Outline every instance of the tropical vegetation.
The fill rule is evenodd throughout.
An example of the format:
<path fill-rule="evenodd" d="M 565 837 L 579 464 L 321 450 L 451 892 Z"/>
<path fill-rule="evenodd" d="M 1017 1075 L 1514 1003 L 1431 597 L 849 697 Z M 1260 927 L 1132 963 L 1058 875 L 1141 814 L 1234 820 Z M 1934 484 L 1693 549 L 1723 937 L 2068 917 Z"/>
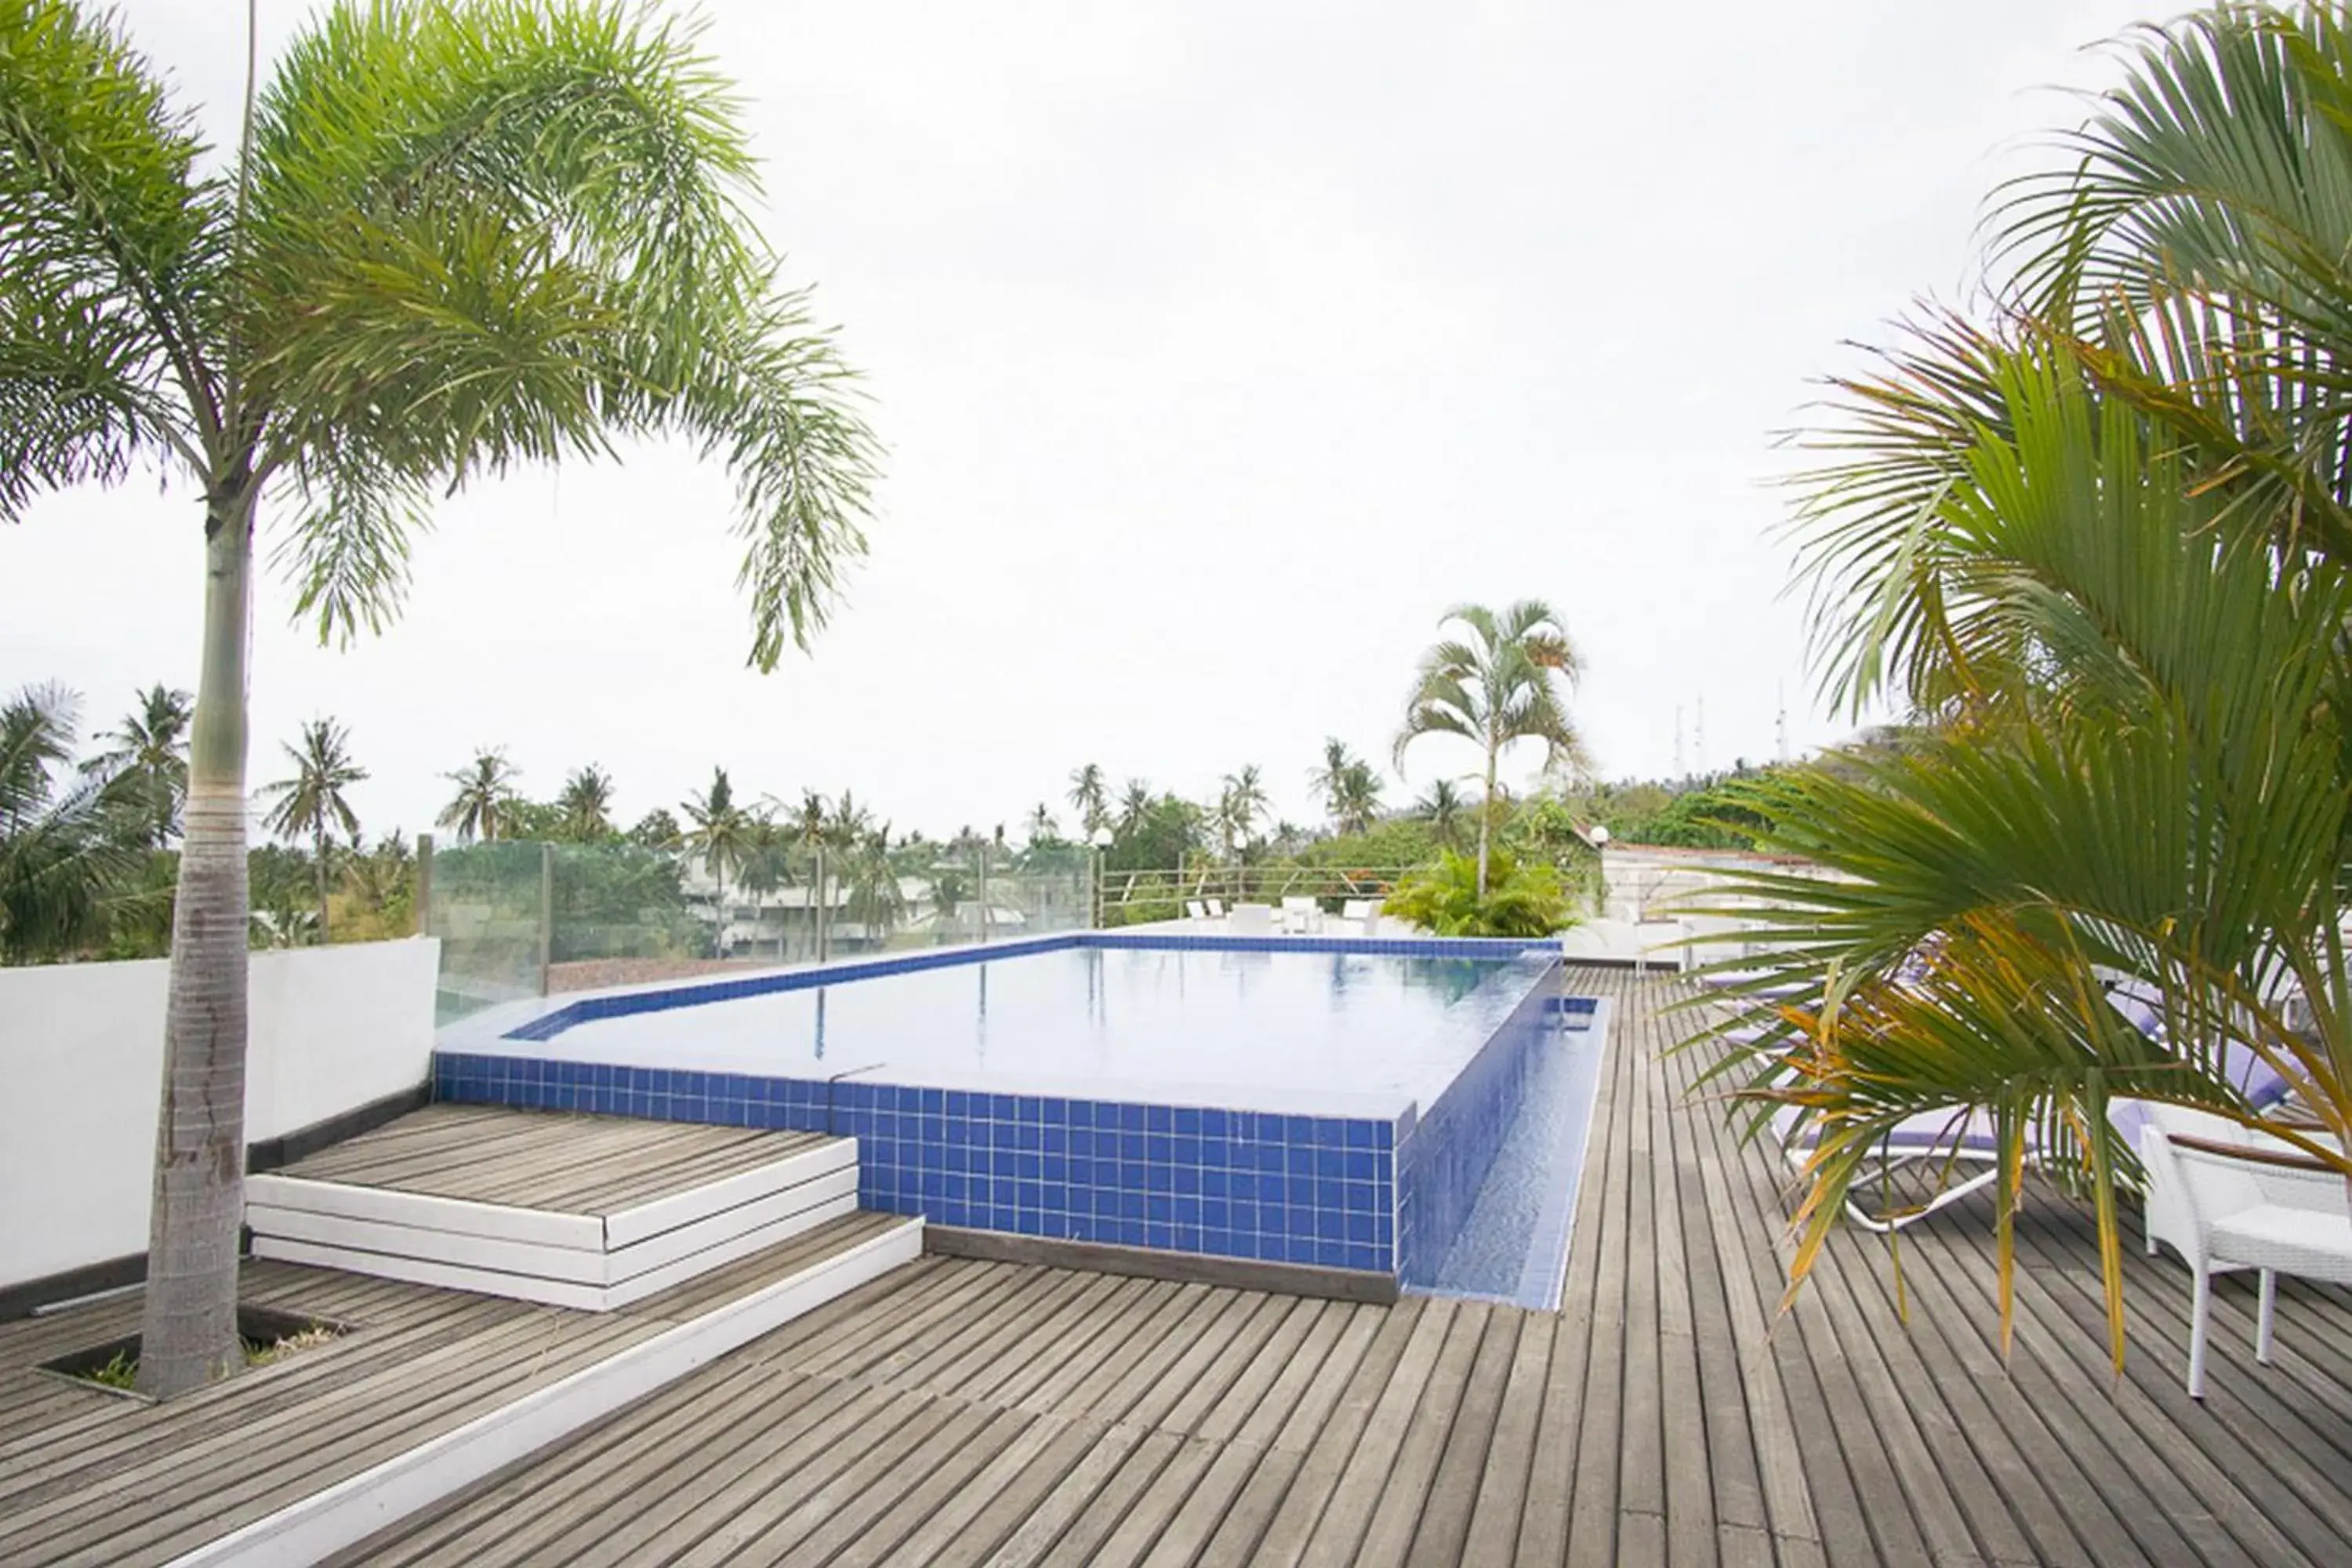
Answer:
<path fill-rule="evenodd" d="M 1784 1105 L 1820 1126 L 1801 1215 L 1800 1281 L 1879 1139 L 1909 1117 L 1977 1115 L 1998 1141 L 1998 1282 L 2006 1326 L 2026 1152 L 2095 1212 L 2114 1357 L 2125 1349 L 2116 1188 L 2136 1175 L 2134 1154 L 2106 1114 L 2124 1097 L 2196 1107 L 2264 1132 L 2352 1177 L 2352 1005 L 2340 920 L 2352 846 L 2352 475 L 2344 397 L 2352 322 L 2352 38 L 2333 7 L 2222 7 L 2134 37 L 2118 85 L 2063 142 L 2049 175 L 2006 188 L 1990 222 L 1996 293 L 1980 319 L 1942 313 L 1916 324 L 1870 371 L 1842 380 L 1795 521 L 1828 691 L 1856 709 L 1892 700 L 1912 722 L 1871 744 L 1738 788 L 1767 846 L 1806 857 L 1834 877 L 1746 876 L 1738 890 L 1774 899 L 1763 984 L 1792 985 L 1800 1002 L 1748 1009 L 1763 1037 L 1724 1060 L 1756 1125 Z M 2284 1078 L 2311 1122 L 2285 1125 L 2250 1105 L 2230 1064 L 2251 1057 Z M 2118 984 L 2154 1004 L 2161 1033 L 2137 1029 L 2108 998 Z"/>
<path fill-rule="evenodd" d="M 1553 867 L 1538 863 L 1521 865 L 1509 851 L 1491 847 L 1486 864 L 1448 851 L 1436 868 L 1405 879 L 1383 904 L 1383 910 L 1441 937 L 1539 938 L 1561 931 L 1573 923 L 1570 898 Z"/>
<path fill-rule="evenodd" d="M 1581 660 L 1559 616 L 1541 600 L 1528 599 L 1496 611 L 1471 603 L 1450 609 L 1441 625 L 1459 625 L 1468 636 L 1445 638 L 1431 647 L 1423 658 L 1393 750 L 1399 772 L 1411 743 L 1428 735 L 1453 735 L 1476 745 L 1483 758 L 1482 792 L 1477 808 L 1476 890 L 1483 896 L 1487 887 L 1501 755 L 1518 742 L 1534 741 L 1544 745 L 1546 773 L 1564 775 L 1588 767 L 1583 743 L 1568 712 L 1560 683 L 1573 684 L 1581 672 Z"/>
<path fill-rule="evenodd" d="M 332 720 L 320 719 L 303 725 L 299 743 L 283 748 L 296 769 L 293 776 L 261 786 L 258 797 L 271 803 L 263 816 L 263 826 L 282 838 L 310 844 L 317 899 L 318 930 L 322 941 L 331 931 L 330 889 L 331 858 L 338 831 L 356 847 L 359 831 L 357 816 L 343 792 L 370 776 L 351 758 L 347 731 Z"/>

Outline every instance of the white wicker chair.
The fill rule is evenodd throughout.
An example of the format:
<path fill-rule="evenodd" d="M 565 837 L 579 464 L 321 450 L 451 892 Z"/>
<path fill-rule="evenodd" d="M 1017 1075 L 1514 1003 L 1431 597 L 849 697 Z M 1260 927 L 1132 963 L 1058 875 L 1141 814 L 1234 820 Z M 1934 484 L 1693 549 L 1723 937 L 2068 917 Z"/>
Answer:
<path fill-rule="evenodd" d="M 2169 1106 L 2153 1108 L 2140 1133 L 2140 1152 L 2149 1182 L 2146 1207 L 2148 1251 L 2164 1243 L 2176 1248 L 2193 1271 L 2193 1297 L 2188 1388 L 2192 1397 L 2203 1398 L 2212 1275 L 2251 1268 L 2261 1272 L 2256 1360 L 2268 1364 L 2272 1355 L 2278 1273 L 2352 1286 L 2352 1208 L 2342 1174 L 2271 1139 L 2219 1117 Z"/>

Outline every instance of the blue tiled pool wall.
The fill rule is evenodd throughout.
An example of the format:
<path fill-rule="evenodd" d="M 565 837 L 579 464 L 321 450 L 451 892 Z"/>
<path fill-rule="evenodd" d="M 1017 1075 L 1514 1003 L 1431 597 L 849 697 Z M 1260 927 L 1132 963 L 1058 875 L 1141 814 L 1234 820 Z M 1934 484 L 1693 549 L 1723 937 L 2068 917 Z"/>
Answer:
<path fill-rule="evenodd" d="M 1396 1274 L 1395 1125 L 1386 1120 L 1296 1116 L 1243 1110 L 985 1093 L 840 1080 L 808 1080 L 557 1061 L 498 1055 L 436 1053 L 435 1091 L 438 1100 L 855 1136 L 859 1140 L 860 1205 L 872 1210 L 925 1215 L 931 1223 L 1029 1236 Z"/>
<path fill-rule="evenodd" d="M 761 994 L 814 988 L 921 970 L 988 962 L 1072 948 L 1216 951 L 1346 952 L 1399 956 L 1512 958 L 1532 950 L 1556 950 L 1557 939 L 1529 940 L 1443 938 L 1388 939 L 1305 936 L 1238 937 L 1215 934 L 1124 934 L 1117 932 L 1083 931 L 993 942 L 980 946 L 917 951 L 879 958 L 850 960 L 806 968 L 615 994 L 584 996 L 505 1032 L 504 1037 L 535 1041 L 551 1039 L 574 1026 L 609 1018 L 687 1007 Z"/>
<path fill-rule="evenodd" d="M 1561 1027 L 1570 1005 L 1588 1000 L 1560 996 L 1561 969 L 1556 963 L 1399 1142 L 1396 1156 L 1398 1257 L 1402 1279 L 1410 1285 L 1433 1282 L 1447 1249 L 1468 1218 L 1501 1142 L 1517 1112 L 1540 1043 Z"/>

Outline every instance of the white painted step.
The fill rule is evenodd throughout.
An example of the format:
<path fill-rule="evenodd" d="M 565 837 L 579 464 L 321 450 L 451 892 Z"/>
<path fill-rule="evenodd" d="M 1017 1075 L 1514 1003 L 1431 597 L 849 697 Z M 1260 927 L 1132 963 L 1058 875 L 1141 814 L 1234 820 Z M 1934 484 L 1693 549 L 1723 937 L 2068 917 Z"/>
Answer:
<path fill-rule="evenodd" d="M 852 1212 L 856 1209 L 856 1142 L 840 1139 L 633 1207 L 599 1215 L 534 1208 L 277 1173 L 248 1176 L 247 1217 L 254 1256 L 588 1310 L 614 1309 Z"/>

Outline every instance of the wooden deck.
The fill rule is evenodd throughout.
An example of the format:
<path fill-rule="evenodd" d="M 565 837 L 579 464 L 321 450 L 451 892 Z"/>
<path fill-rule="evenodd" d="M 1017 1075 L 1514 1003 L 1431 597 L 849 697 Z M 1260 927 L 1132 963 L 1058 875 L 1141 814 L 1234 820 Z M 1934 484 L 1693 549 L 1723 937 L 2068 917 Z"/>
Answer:
<path fill-rule="evenodd" d="M 270 1173 L 276 1176 L 398 1189 L 406 1193 L 580 1215 L 604 1215 L 658 1201 L 824 1144 L 823 1135 L 474 1106 L 436 1104 Z"/>
<path fill-rule="evenodd" d="M 1785 1279 L 1780 1174 L 1766 1151 L 1735 1144 L 1714 1109 L 1685 1102 L 1695 1059 L 1660 1056 L 1672 1026 L 1654 1010 L 1679 984 L 1591 970 L 1584 987 L 1617 998 L 1616 1047 L 1583 1186 L 1561 1314 L 1415 1298 L 1388 1309 L 1007 1265 L 931 1258 L 792 1324 L 350 1559 L 373 1563 L 2340 1563 L 2352 1559 L 2352 1310 L 2339 1291 L 2284 1290 L 2278 1365 L 2252 1366 L 2250 1289 L 2222 1289 L 2207 1406 L 2185 1395 L 2186 1270 L 2131 1253 L 2132 1349 L 2122 1381 L 2110 1373 L 2087 1226 L 2054 1197 L 2026 1219 L 2016 1348 L 2005 1366 L 1996 1342 L 1989 1206 L 1959 1205 L 1905 1236 L 1906 1328 L 1884 1241 L 1842 1235 L 1792 1314 L 1776 1316 Z"/>
<path fill-rule="evenodd" d="M 801 1268 L 806 1262 L 904 1222 L 893 1216 L 856 1214 L 626 1307 L 593 1314 L 267 1261 L 247 1264 L 242 1299 L 351 1323 L 345 1337 L 163 1406 L 150 1405 L 32 1370 L 39 1363 L 137 1330 L 135 1296 L 44 1318 L 0 1323 L 0 1563 L 158 1564 Z"/>
<path fill-rule="evenodd" d="M 1905 1236 L 1906 1328 L 1883 1240 L 1842 1234 L 1792 1313 L 1776 1316 L 1784 1279 L 1780 1171 L 1765 1150 L 1734 1144 L 1715 1109 L 1685 1103 L 1694 1059 L 1659 1056 L 1669 1032 L 1653 1009 L 1677 984 L 1592 971 L 1584 987 L 1618 999 L 1615 1048 L 1583 1185 L 1561 1314 L 1419 1298 L 1384 1308 L 966 1259 L 928 1258 L 788 1325 L 346 1558 L 372 1563 L 2343 1563 L 2352 1555 L 2352 1302 L 2341 1292 L 2284 1288 L 2276 1366 L 2252 1364 L 2252 1289 L 2222 1289 L 2206 1406 L 2185 1395 L 2186 1270 L 2130 1251 L 2131 1353 L 2123 1379 L 2110 1373 L 2086 1224 L 2053 1197 L 2025 1219 L 2016 1350 L 2004 1365 L 1995 1334 L 1989 1208 L 1959 1205 Z M 242 1431 L 199 1401 L 129 1419 L 91 1415 L 88 1393 L 26 1386 L 22 1325 L 0 1326 L 0 1561 L 156 1557 L 192 1535 L 213 1492 L 251 1508 L 262 1458 L 304 1467 L 313 1446 L 390 1442 L 403 1406 L 478 1369 L 573 1353 L 593 1320 L 344 1279 L 333 1286 L 416 1348 L 349 1381 L 350 1397 L 278 1405 L 276 1432 Z M 34 1431 L 70 1398 L 81 1433 L 68 1448 Z M 260 1280 L 267 1291 L 326 1290 L 289 1269 Z M 60 1347 L 102 1335 L 33 1324 Z"/>

